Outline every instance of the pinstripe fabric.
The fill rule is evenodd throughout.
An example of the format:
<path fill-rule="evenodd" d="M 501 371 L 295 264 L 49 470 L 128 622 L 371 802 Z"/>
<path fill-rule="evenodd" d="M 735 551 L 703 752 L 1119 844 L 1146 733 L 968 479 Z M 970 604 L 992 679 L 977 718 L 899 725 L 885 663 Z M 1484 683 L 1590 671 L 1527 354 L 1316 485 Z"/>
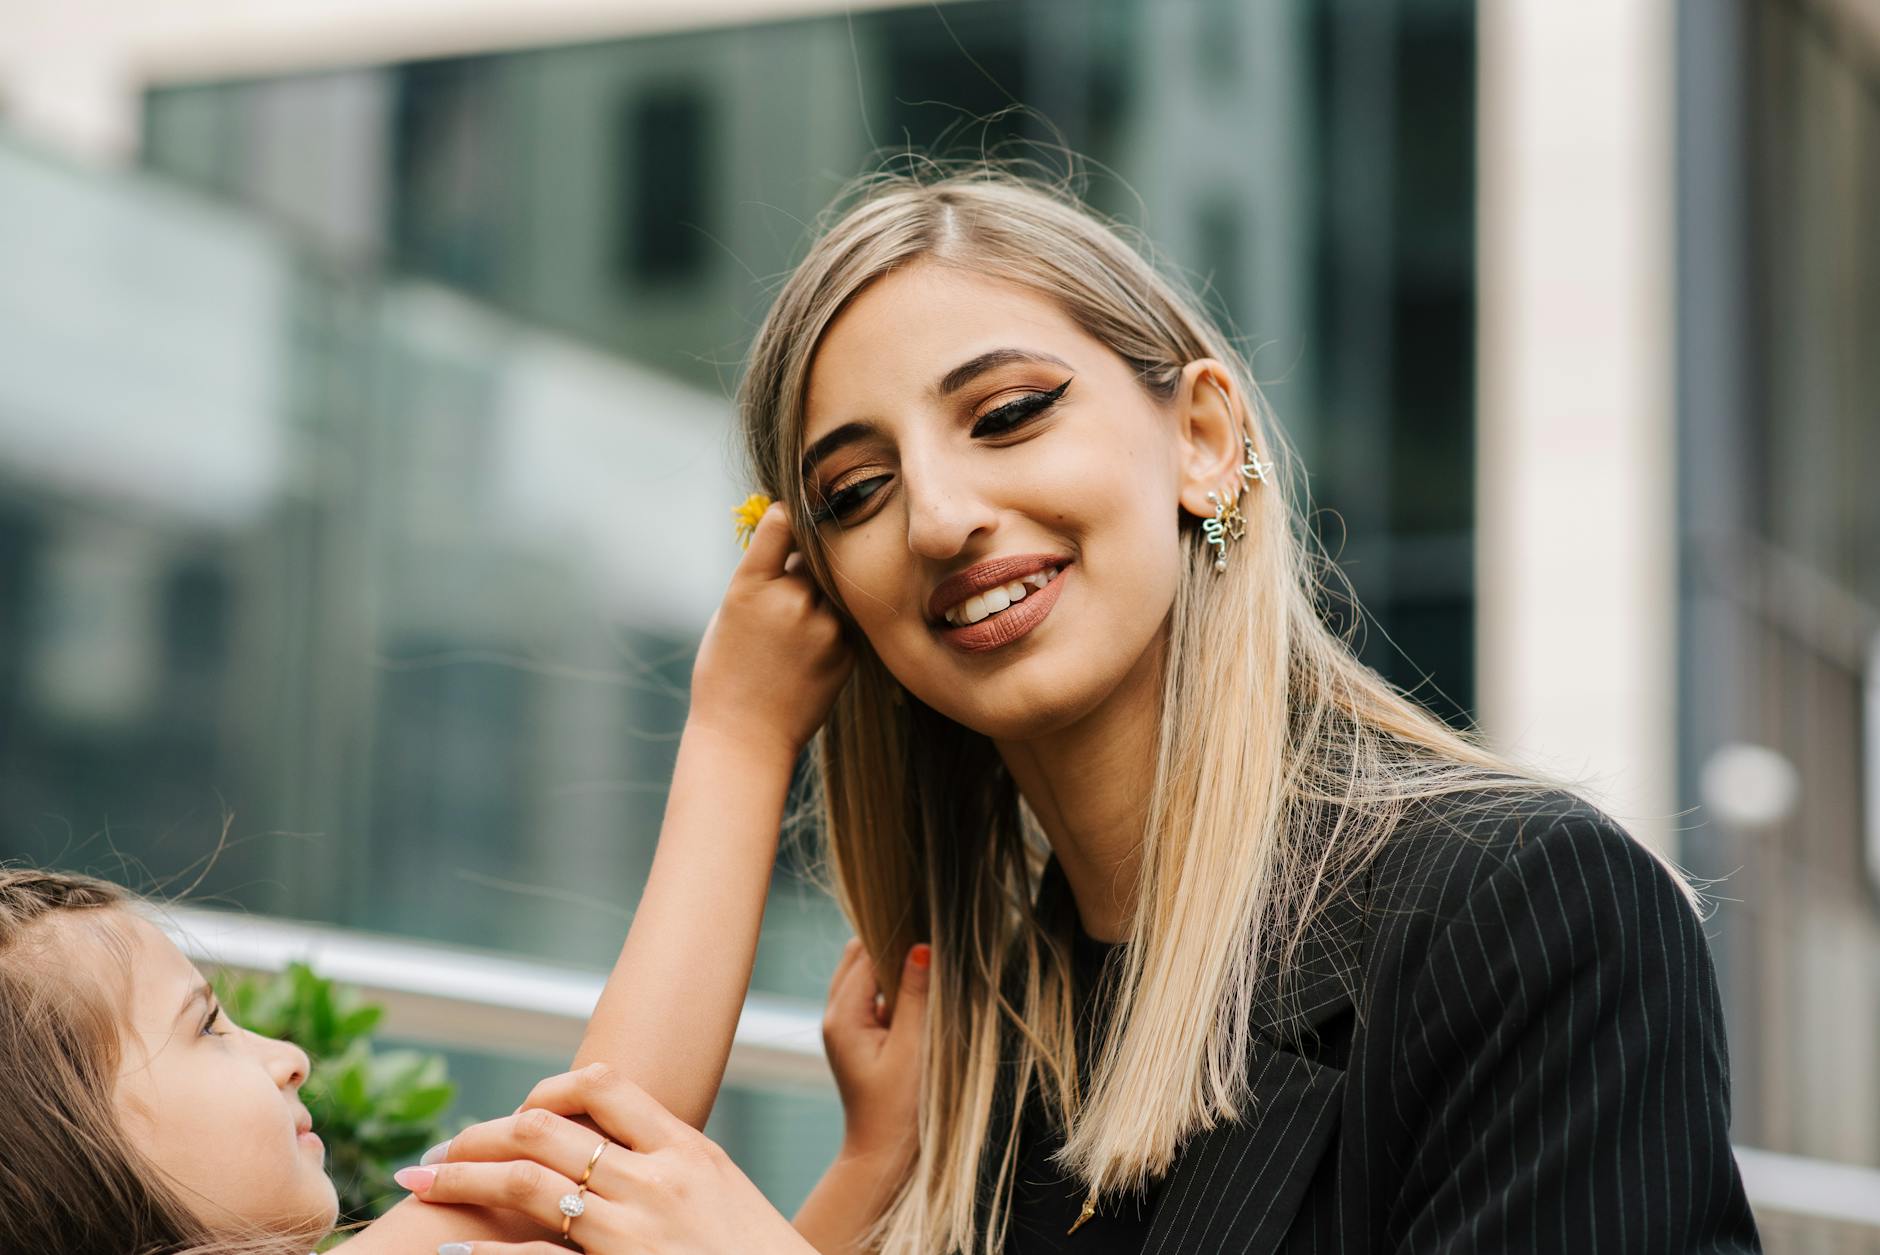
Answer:
<path fill-rule="evenodd" d="M 1605 815 L 1565 793 L 1515 799 L 1481 795 L 1432 801 L 1408 818 L 1354 893 L 1325 914 L 1302 954 L 1292 996 L 1265 1012 L 1251 1065 L 1253 1103 L 1247 1117 L 1195 1135 L 1155 1192 L 1145 1255 L 1185 1252 L 1719 1252 L 1761 1249 L 1728 1141 L 1729 1085 L 1719 994 L 1702 928 L 1663 868 Z M 1063 1251 L 1123 1249 L 1100 1242 L 1080 1248 L 1081 1233 L 1062 1240 Z"/>

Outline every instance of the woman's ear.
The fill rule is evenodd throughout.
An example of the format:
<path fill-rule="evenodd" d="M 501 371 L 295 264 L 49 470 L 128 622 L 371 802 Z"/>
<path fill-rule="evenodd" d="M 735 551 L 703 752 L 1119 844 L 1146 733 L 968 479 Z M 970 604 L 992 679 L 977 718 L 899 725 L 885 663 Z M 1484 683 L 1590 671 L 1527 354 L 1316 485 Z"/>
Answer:
<path fill-rule="evenodd" d="M 1200 518 L 1212 517 L 1217 510 L 1206 494 L 1213 492 L 1230 502 L 1240 486 L 1238 469 L 1243 457 L 1239 408 L 1231 375 L 1217 359 L 1202 357 L 1184 366 L 1175 396 L 1179 501 L 1184 509 Z"/>

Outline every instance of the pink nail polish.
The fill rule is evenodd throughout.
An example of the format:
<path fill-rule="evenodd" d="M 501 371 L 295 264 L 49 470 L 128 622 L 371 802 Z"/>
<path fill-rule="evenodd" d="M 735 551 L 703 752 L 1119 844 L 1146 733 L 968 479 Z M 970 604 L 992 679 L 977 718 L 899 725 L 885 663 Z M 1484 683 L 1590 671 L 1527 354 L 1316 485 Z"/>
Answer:
<path fill-rule="evenodd" d="M 393 1180 L 400 1186 L 421 1197 L 433 1184 L 437 1175 L 433 1169 L 416 1166 L 410 1166 L 401 1169 L 393 1175 Z"/>

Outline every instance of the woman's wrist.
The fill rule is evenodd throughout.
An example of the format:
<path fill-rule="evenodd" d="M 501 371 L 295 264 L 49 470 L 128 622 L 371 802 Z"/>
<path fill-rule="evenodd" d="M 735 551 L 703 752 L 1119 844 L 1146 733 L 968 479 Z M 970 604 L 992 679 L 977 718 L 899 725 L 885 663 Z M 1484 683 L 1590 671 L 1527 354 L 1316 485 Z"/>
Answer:
<path fill-rule="evenodd" d="M 863 1237 L 886 1208 L 906 1176 L 912 1156 L 897 1149 L 858 1148 L 845 1143 L 791 1221 L 798 1234 L 822 1255 L 852 1255 L 860 1250 Z"/>
<path fill-rule="evenodd" d="M 858 1145 L 845 1141 L 831 1165 L 828 1175 L 838 1181 L 843 1194 L 861 1204 L 863 1210 L 871 1217 L 885 1207 L 912 1170 L 915 1148 L 911 1146 L 888 1146 Z"/>
<path fill-rule="evenodd" d="M 905 1142 L 885 1145 L 846 1135 L 834 1162 L 838 1164 L 849 1164 L 879 1170 L 903 1168 L 912 1163 L 916 1146 Z"/>

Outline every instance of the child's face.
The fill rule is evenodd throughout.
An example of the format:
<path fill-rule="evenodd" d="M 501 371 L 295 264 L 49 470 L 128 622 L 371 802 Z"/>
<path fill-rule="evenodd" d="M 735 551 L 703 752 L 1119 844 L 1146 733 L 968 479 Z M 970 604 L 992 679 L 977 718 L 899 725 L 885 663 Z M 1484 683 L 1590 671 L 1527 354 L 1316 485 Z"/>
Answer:
<path fill-rule="evenodd" d="M 159 929 L 141 918 L 121 912 L 121 933 L 130 947 L 132 976 L 123 1059 L 115 1097 L 130 1142 L 165 1173 L 188 1206 L 215 1231 L 259 1227 L 268 1232 L 297 1232 L 308 1226 L 330 1228 L 338 1211 L 334 1188 L 324 1169 L 324 1146 L 310 1130 L 310 1117 L 297 1096 L 310 1068 L 308 1058 L 298 1046 L 253 1034 L 229 1021 L 196 968 Z"/>

